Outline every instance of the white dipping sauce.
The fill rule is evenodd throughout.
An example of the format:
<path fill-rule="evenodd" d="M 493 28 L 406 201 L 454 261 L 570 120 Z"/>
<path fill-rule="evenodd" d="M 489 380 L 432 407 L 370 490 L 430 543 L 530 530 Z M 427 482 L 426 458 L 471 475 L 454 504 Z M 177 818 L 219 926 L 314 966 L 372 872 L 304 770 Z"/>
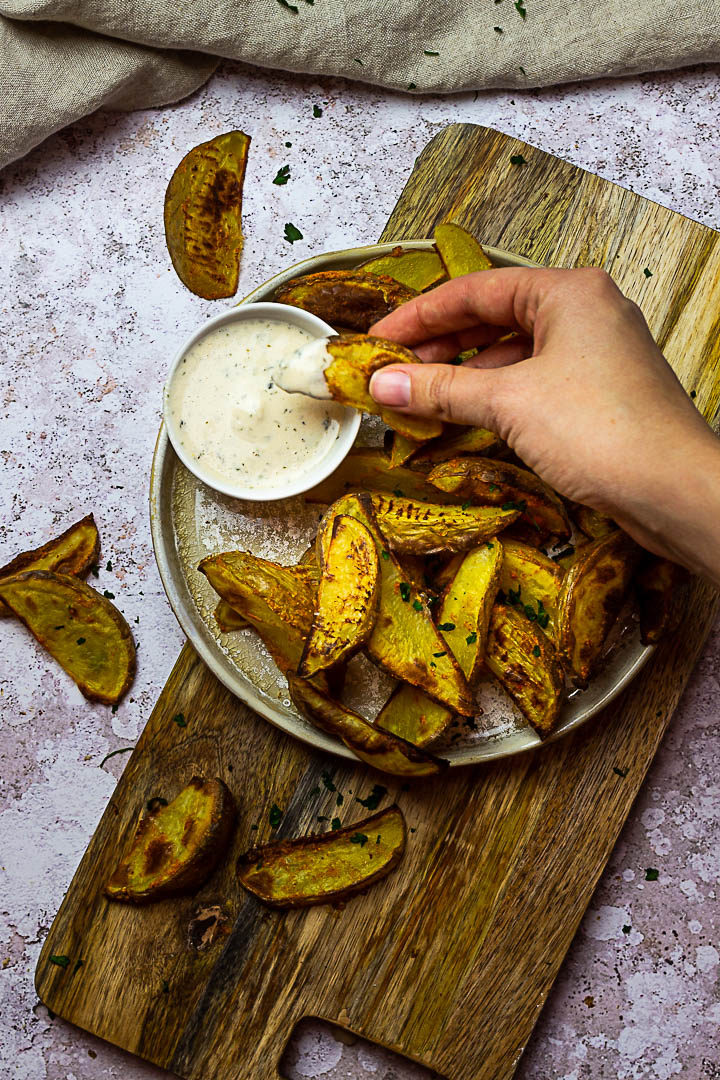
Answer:
<path fill-rule="evenodd" d="M 304 345 L 284 359 L 274 376 L 275 384 L 288 393 L 302 393 L 318 399 L 330 399 L 331 395 L 325 379 L 324 372 L 333 359 L 327 348 L 327 339 L 318 338 Z"/>
<path fill-rule="evenodd" d="M 219 481 L 258 491 L 301 479 L 308 469 L 324 459 L 338 436 L 344 407 L 333 402 L 285 392 L 273 382 L 273 374 L 299 348 L 314 340 L 308 332 L 293 325 L 261 319 L 233 322 L 211 330 L 188 350 L 173 374 L 168 393 L 169 411 L 185 455 L 201 464 L 202 470 Z"/>

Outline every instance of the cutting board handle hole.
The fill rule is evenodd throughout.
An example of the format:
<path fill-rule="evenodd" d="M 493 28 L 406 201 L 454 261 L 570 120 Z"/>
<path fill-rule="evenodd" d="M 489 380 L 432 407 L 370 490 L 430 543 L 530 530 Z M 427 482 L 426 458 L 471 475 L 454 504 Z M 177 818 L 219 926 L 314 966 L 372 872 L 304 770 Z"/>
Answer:
<path fill-rule="evenodd" d="M 304 1080 L 308 1077 L 322 1076 L 339 1065 L 342 1075 L 359 1072 L 369 1067 L 380 1076 L 393 1075 L 402 1066 L 402 1076 L 408 1080 L 446 1080 L 442 1076 L 423 1065 L 391 1050 L 376 1042 L 370 1041 L 337 1022 L 314 1016 L 304 1016 L 294 1027 L 278 1067 L 281 1080 Z"/>

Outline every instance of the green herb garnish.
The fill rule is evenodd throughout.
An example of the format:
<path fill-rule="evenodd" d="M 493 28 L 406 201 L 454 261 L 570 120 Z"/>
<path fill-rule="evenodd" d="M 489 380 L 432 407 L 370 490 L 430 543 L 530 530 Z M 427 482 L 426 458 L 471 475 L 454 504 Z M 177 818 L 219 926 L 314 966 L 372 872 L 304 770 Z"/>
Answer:
<path fill-rule="evenodd" d="M 658 880 L 659 876 L 659 870 L 656 868 L 646 868 L 645 875 L 645 880 L 650 881 L 654 881 Z"/>
<path fill-rule="evenodd" d="M 517 501 L 511 500 L 502 505 L 501 509 L 504 511 L 517 510 L 523 513 L 527 508 L 527 504 L 526 500 Z"/>
<path fill-rule="evenodd" d="M 413 605 L 414 610 L 419 612 L 423 610 L 423 603 L 417 599 L 413 601 Z"/>
<path fill-rule="evenodd" d="M 387 794 L 387 788 L 379 784 L 375 784 L 370 795 L 363 799 L 356 797 L 356 801 L 369 810 L 376 810 L 383 797 Z"/>
<path fill-rule="evenodd" d="M 466 644 L 470 645 L 477 642 L 477 632 L 473 631 L 467 635 L 466 639 Z"/>
<path fill-rule="evenodd" d="M 51 963 L 55 965 L 63 968 L 67 968 L 70 963 L 70 959 L 68 956 L 60 954 L 61 955 L 51 955 L 49 959 Z"/>
<path fill-rule="evenodd" d="M 470 507 L 471 503 L 466 501 L 467 502 L 462 503 L 460 508 L 464 511 L 468 509 Z"/>
<path fill-rule="evenodd" d="M 397 488 L 399 489 L 394 489 L 393 493 L 395 497 L 399 498 L 403 497 L 403 493 L 402 489 Z"/>
<path fill-rule="evenodd" d="M 434 653 L 433 656 L 436 658 L 440 658 L 448 654 L 446 650 Z"/>
<path fill-rule="evenodd" d="M 358 844 L 363 847 L 368 841 L 367 834 L 357 833 L 350 837 L 350 842 L 354 844 Z"/>
<path fill-rule="evenodd" d="M 283 812 L 274 802 L 269 810 L 268 819 L 270 826 L 274 829 L 278 827 L 283 817 Z"/>
<path fill-rule="evenodd" d="M 618 767 L 613 767 L 613 772 L 622 778 L 625 778 L 628 774 L 629 770 L 628 768 L 622 769 Z"/>
<path fill-rule="evenodd" d="M 284 239 L 292 244 L 297 241 L 303 239 L 303 235 L 298 228 L 291 223 L 286 223 L 284 227 Z"/>
<path fill-rule="evenodd" d="M 278 186 L 286 185 L 290 177 L 290 165 L 283 165 L 278 171 L 272 183 Z"/>
<path fill-rule="evenodd" d="M 408 602 L 411 594 L 411 590 L 409 584 L 405 582 L 401 582 L 399 585 L 399 590 L 401 598 L 404 602 Z"/>
<path fill-rule="evenodd" d="M 389 560 L 389 553 L 387 550 L 383 549 L 381 553 L 382 554 L 382 558 L 386 560 Z"/>
<path fill-rule="evenodd" d="M 527 14 L 526 10 L 524 6 L 524 0 L 514 0 L 514 6 L 515 8 L 521 16 L 524 21 Z"/>
<path fill-rule="evenodd" d="M 630 925 L 625 924 L 624 926 L 623 924 L 622 930 L 623 934 L 628 934 L 632 931 L 630 930 L 632 929 Z"/>
<path fill-rule="evenodd" d="M 322 117 L 323 113 L 323 109 L 316 104 L 313 104 L 313 117 L 318 118 Z"/>
<path fill-rule="evenodd" d="M 289 0 L 276 0 L 281 6 L 294 13 L 298 13 L 298 7 L 290 3 Z"/>
<path fill-rule="evenodd" d="M 504 32 L 502 28 L 498 26 L 496 26 L 493 28 L 495 32 L 499 34 L 503 34 Z"/>
<path fill-rule="evenodd" d="M 533 651 L 533 656 L 538 657 L 540 657 L 541 653 L 541 648 L 537 645 L 536 644 L 533 648 L 532 653 Z"/>
<path fill-rule="evenodd" d="M 115 594 L 112 592 L 108 590 L 104 590 L 102 595 L 106 598 L 110 600 L 112 600 L 115 598 Z"/>
<path fill-rule="evenodd" d="M 489 492 L 492 493 L 500 490 L 499 486 L 493 483 L 492 482 L 489 486 Z"/>
<path fill-rule="evenodd" d="M 653 276 L 653 275 L 649 268 L 645 267 L 647 268 L 644 268 L 643 272 L 646 278 L 649 278 Z"/>
<path fill-rule="evenodd" d="M 428 56 L 435 56 L 435 57 L 440 55 L 440 53 L 436 51 L 427 50 L 423 50 L 425 55 Z"/>
<path fill-rule="evenodd" d="M 183 713 L 179 713 L 172 717 L 172 721 L 179 727 L 183 728 L 187 727 L 187 722 L 185 717 Z"/>
<path fill-rule="evenodd" d="M 84 637 L 80 637 L 76 640 L 78 645 L 82 645 L 85 643 L 86 639 Z"/>
<path fill-rule="evenodd" d="M 520 166 L 528 163 L 527 162 L 523 155 L 519 154 L 520 155 L 512 155 L 510 158 L 510 163 L 513 165 Z"/>
<path fill-rule="evenodd" d="M 338 831 L 341 827 L 341 822 L 338 817 L 334 817 L 331 823 L 331 827 L 332 831 Z"/>
<path fill-rule="evenodd" d="M 344 796 L 339 791 L 337 794 L 336 800 L 336 804 L 337 806 L 341 806 L 342 805 L 344 801 Z"/>
<path fill-rule="evenodd" d="M 438 630 L 447 632 L 451 631 L 455 629 L 455 624 L 451 622 L 447 622 L 438 625 Z"/>

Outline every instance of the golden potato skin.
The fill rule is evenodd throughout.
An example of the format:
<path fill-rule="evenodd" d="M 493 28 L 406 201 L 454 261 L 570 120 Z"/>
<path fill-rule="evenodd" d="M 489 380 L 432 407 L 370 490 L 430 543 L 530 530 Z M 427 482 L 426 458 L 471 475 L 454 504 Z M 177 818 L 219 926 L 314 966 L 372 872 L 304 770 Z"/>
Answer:
<path fill-rule="evenodd" d="M 446 277 L 445 268 L 437 252 L 433 250 L 409 249 L 397 246 L 388 254 L 375 257 L 359 267 L 362 272 L 387 276 L 420 293 L 440 283 Z"/>
<path fill-rule="evenodd" d="M 436 439 L 419 447 L 413 459 L 415 464 L 437 464 L 462 455 L 490 455 L 506 450 L 506 445 L 500 437 L 487 429 L 476 427 L 455 428 L 447 424 L 444 433 Z"/>
<path fill-rule="evenodd" d="M 492 264 L 479 243 L 468 231 L 454 222 L 446 221 L 436 227 L 434 235 L 435 245 L 450 278 L 455 278 L 469 273 L 491 269 Z"/>
<path fill-rule="evenodd" d="M 515 521 L 520 515 L 519 511 L 488 507 L 452 506 L 436 503 L 429 503 L 382 493 L 371 493 L 373 507 L 378 524 L 390 548 L 401 554 L 426 555 L 464 551 L 492 537 Z"/>
<path fill-rule="evenodd" d="M 371 326 L 400 305 L 418 295 L 417 291 L 387 276 L 355 270 L 332 270 L 306 275 L 292 279 L 277 289 L 273 297 L 274 302 L 299 307 L 314 314 L 334 327 L 342 327 L 365 334 Z"/>
<path fill-rule="evenodd" d="M 246 619 L 235 611 L 226 601 L 221 599 L 216 606 L 214 613 L 215 619 L 221 632 L 226 633 L 246 628 L 250 625 Z"/>
<path fill-rule="evenodd" d="M 560 591 L 564 577 L 563 570 L 551 559 L 532 546 L 510 538 L 504 538 L 503 546 L 504 556 L 499 586 L 508 598 L 519 597 L 513 602 L 522 606 L 528 603 L 539 613 L 543 612 L 548 616 L 546 625 L 539 624 L 552 639 L 556 633 L 557 609 Z"/>
<path fill-rule="evenodd" d="M 554 648 L 533 622 L 513 608 L 497 603 L 492 611 L 485 661 L 487 666 L 541 737 L 547 737 L 556 725 L 564 697 L 564 680 L 563 671 Z"/>
<path fill-rule="evenodd" d="M 401 466 L 393 467 L 389 456 L 384 450 L 377 448 L 353 448 L 338 468 L 326 479 L 306 493 L 305 497 L 308 502 L 331 503 L 349 492 L 370 491 L 392 492 L 397 495 L 432 502 L 438 500 L 437 489 L 428 482 L 423 472 Z M 443 502 L 449 504 L 459 504 L 464 501 L 460 496 L 443 495 Z"/>
<path fill-rule="evenodd" d="M 100 538 L 92 512 L 72 525 L 62 533 L 37 549 L 21 553 L 0 569 L 0 582 L 20 573 L 33 570 L 44 570 L 84 578 L 98 561 L 100 549 Z M 10 609 L 0 600 L 0 617 L 11 615 Z"/>

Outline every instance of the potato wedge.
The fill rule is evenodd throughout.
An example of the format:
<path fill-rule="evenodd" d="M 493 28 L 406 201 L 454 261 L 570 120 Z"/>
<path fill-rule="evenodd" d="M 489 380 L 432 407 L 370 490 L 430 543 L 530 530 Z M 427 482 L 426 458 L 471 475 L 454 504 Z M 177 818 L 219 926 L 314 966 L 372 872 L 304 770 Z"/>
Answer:
<path fill-rule="evenodd" d="M 442 422 L 435 419 L 418 417 L 397 412 L 377 404 L 369 393 L 369 383 L 372 375 L 382 367 L 395 363 L 411 364 L 420 362 L 416 355 L 405 347 L 384 339 L 363 334 L 344 334 L 328 339 L 326 348 L 332 359 L 324 373 L 326 383 L 334 400 L 344 405 L 353 407 L 370 414 L 380 415 L 387 425 L 408 438 L 418 440 L 433 438 L 442 432 Z"/>
<path fill-rule="evenodd" d="M 306 501 L 330 503 L 349 492 L 368 490 L 392 492 L 398 496 L 428 501 L 437 501 L 437 489 L 428 483 L 423 473 L 404 467 L 393 468 L 388 455 L 384 450 L 373 448 L 353 448 L 340 466 L 326 479 L 305 494 Z M 458 496 L 448 495 L 443 497 L 443 502 L 450 504 L 460 504 L 464 500 Z"/>
<path fill-rule="evenodd" d="M 479 243 L 467 230 L 453 222 L 446 221 L 436 227 L 434 237 L 436 247 L 449 277 L 454 278 L 473 272 L 491 269 L 492 265 Z"/>
<path fill-rule="evenodd" d="M 620 529 L 590 543 L 581 548 L 574 563 L 566 573 L 558 601 L 557 635 L 559 651 L 581 685 L 586 683 L 601 657 L 605 640 L 622 607 L 640 554 L 638 546 Z"/>
<path fill-rule="evenodd" d="M 109 899 L 135 904 L 144 904 L 197 890 L 205 883 L 226 852 L 236 820 L 235 804 L 230 792 L 222 780 L 193 777 L 188 784 L 171 802 L 164 805 L 160 802 L 141 817 L 131 844 L 103 889 Z"/>
<path fill-rule="evenodd" d="M 536 625 L 513 608 L 496 603 L 491 616 L 485 663 L 542 739 L 551 733 L 557 722 L 564 697 L 564 681 L 562 669 L 554 647 Z"/>
<path fill-rule="evenodd" d="M 437 621 L 443 637 L 471 686 L 476 682 L 485 654 L 490 617 L 498 590 L 503 559 L 503 546 L 497 540 L 472 550 L 466 554 L 440 602 Z M 418 746 L 424 746 L 442 733 L 455 715 L 451 710 L 433 701 L 419 689 L 402 682 L 393 693 L 376 719 L 376 725 L 392 732 Z"/>
<path fill-rule="evenodd" d="M 31 551 L 21 553 L 0 569 L 0 582 L 23 572 L 34 570 L 45 570 L 84 578 L 98 561 L 100 546 L 100 538 L 93 515 L 90 514 L 72 525 L 65 531 L 42 546 Z M 11 615 L 10 609 L 0 600 L 0 617 Z"/>
<path fill-rule="evenodd" d="M 251 138 L 240 131 L 230 131 L 192 149 L 181 161 L 170 180 L 165 197 L 164 217 L 167 246 L 176 273 L 185 286 L 197 295 L 206 299 L 217 299 L 233 296 L 237 290 L 239 274 L 239 260 L 243 245 L 241 224 L 242 190 Z"/>
<path fill-rule="evenodd" d="M 578 526 L 584 534 L 592 539 L 597 539 L 607 535 L 618 528 L 615 522 L 608 516 L 583 505 L 578 504 L 574 516 Z"/>
<path fill-rule="evenodd" d="M 440 437 L 419 447 L 413 458 L 414 464 L 439 463 L 464 455 L 485 455 L 498 452 L 505 449 L 506 445 L 502 439 L 494 433 L 486 429 L 478 427 L 466 427 L 460 428 L 448 427 Z"/>
<path fill-rule="evenodd" d="M 398 864 L 404 852 L 406 837 L 405 821 L 398 807 L 392 806 L 344 828 L 294 840 L 285 840 L 251 849 L 239 858 L 237 866 L 240 885 L 265 904 L 274 908 L 297 908 L 342 901 L 366 889 L 389 874 Z"/>
<path fill-rule="evenodd" d="M 298 677 L 288 676 L 288 683 L 292 699 L 298 709 L 323 731 L 339 738 L 364 763 L 380 771 L 396 776 L 407 778 L 418 778 L 436 775 L 447 766 L 447 762 L 421 750 L 404 739 L 374 725 L 352 710 L 322 692 L 305 680 Z"/>
<path fill-rule="evenodd" d="M 518 509 L 506 510 L 495 507 L 448 506 L 437 503 L 428 503 L 381 493 L 370 492 L 378 525 L 390 548 L 399 553 L 422 555 L 463 551 L 495 536 L 520 516 Z"/>
<path fill-rule="evenodd" d="M 0 598 L 23 623 L 73 680 L 87 699 L 107 704 L 115 704 L 123 697 L 132 683 L 136 668 L 136 651 L 130 627 L 118 610 L 109 600 L 74 576 L 42 570 L 34 570 L 21 573 L 0 583 Z"/>
<path fill-rule="evenodd" d="M 220 629 L 224 633 L 246 628 L 250 625 L 247 619 L 238 613 L 224 600 L 220 600 L 217 605 L 214 611 L 215 619 Z"/>
<path fill-rule="evenodd" d="M 371 326 L 400 305 L 418 295 L 416 290 L 402 284 L 390 277 L 358 270 L 336 270 L 320 272 L 292 279 L 277 289 L 273 298 L 274 302 L 299 307 L 314 314 L 334 327 L 348 328 L 357 332 L 366 333 Z"/>
<path fill-rule="evenodd" d="M 433 250 L 409 249 L 397 246 L 389 254 L 378 256 L 361 265 L 358 269 L 365 273 L 380 274 L 391 278 L 413 289 L 419 293 L 441 282 L 445 277 L 445 268 L 437 252 Z"/>
<path fill-rule="evenodd" d="M 394 469 L 402 465 L 415 455 L 424 446 L 428 440 L 421 441 L 409 438 L 397 432 L 393 432 L 393 436 L 390 447 L 390 466 Z"/>
<path fill-rule="evenodd" d="M 650 555 L 645 558 L 635 579 L 635 586 L 637 593 L 640 617 L 641 642 L 646 645 L 656 645 L 676 623 L 679 612 L 679 592 L 688 581 L 690 576 L 686 569 L 669 560 Z"/>
<path fill-rule="evenodd" d="M 534 620 L 551 638 L 555 637 L 558 599 L 564 575 L 562 569 L 551 559 L 533 547 L 515 540 L 503 538 L 504 555 L 500 581 L 500 587 L 510 605 L 522 607 L 528 617 Z"/>
<path fill-rule="evenodd" d="M 532 472 L 509 463 L 486 458 L 459 457 L 438 465 L 428 475 L 428 482 L 444 492 L 462 496 L 474 502 L 522 510 L 522 519 L 540 532 L 546 532 L 561 538 L 570 538 L 571 527 L 564 505 L 552 489 Z"/>
<path fill-rule="evenodd" d="M 298 671 L 301 676 L 307 677 L 347 659 L 368 641 L 375 622 L 379 587 L 378 553 L 374 539 L 363 523 L 348 515 L 334 516 L 331 536 L 323 566 L 312 627 L 304 648 Z"/>

